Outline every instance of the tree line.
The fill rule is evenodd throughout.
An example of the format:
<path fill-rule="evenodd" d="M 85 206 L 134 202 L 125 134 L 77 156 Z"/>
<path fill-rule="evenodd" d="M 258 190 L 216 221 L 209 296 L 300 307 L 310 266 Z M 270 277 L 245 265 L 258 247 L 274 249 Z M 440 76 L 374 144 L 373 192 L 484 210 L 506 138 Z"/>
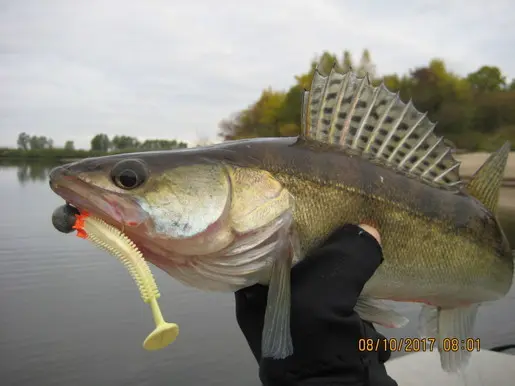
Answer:
<path fill-rule="evenodd" d="M 141 142 L 135 137 L 120 135 L 115 136 L 111 139 L 105 134 L 96 134 L 91 141 L 91 151 L 101 151 L 105 152 L 112 151 L 117 151 L 132 150 L 136 149 L 141 151 L 164 150 L 168 150 L 180 148 L 187 148 L 188 146 L 186 143 L 175 140 L 156 139 L 146 140 Z"/>
<path fill-rule="evenodd" d="M 112 139 L 106 134 L 101 133 L 94 136 L 90 143 L 90 151 L 103 152 L 133 150 L 149 151 L 152 150 L 164 150 L 180 148 L 185 148 L 189 145 L 183 142 L 175 140 L 156 139 L 146 140 L 141 142 L 135 137 L 120 135 L 115 135 Z M 18 136 L 17 143 L 18 149 L 25 151 L 34 150 L 54 149 L 54 143 L 51 138 L 44 136 L 30 135 L 22 131 Z M 73 141 L 69 140 L 65 142 L 64 149 L 71 151 L 75 150 L 75 146 Z"/>
<path fill-rule="evenodd" d="M 329 52 L 324 52 L 320 58 L 315 58 L 306 73 L 294 76 L 294 83 L 287 91 L 280 91 L 270 88 L 264 89 L 257 100 L 246 108 L 221 121 L 219 125 L 219 135 L 225 140 L 259 137 L 297 136 L 300 132 L 302 91 L 309 88 L 318 62 L 327 73 L 333 65 L 339 70 L 347 71 L 353 69 L 360 76 L 367 74 L 374 85 L 379 85 L 382 81 L 390 91 L 399 92 L 401 99 L 406 102 L 410 99 L 419 111 L 426 112 L 431 120 L 437 122 L 436 134 L 444 136 L 455 144 L 458 149 L 473 151 L 483 150 L 491 151 L 507 140 L 515 141 L 515 78 L 509 82 L 497 66 L 483 65 L 476 71 L 464 76 L 460 76 L 448 70 L 443 60 L 434 59 L 426 66 L 413 69 L 402 75 L 388 74 L 380 78 L 376 77 L 376 67 L 368 50 L 364 50 L 359 61 L 355 63 L 349 51 L 345 51 L 341 57 Z"/>
<path fill-rule="evenodd" d="M 140 141 L 135 137 L 123 135 L 117 135 L 111 138 L 106 134 L 97 134 L 91 139 L 89 150 L 76 149 L 73 141 L 69 140 L 65 142 L 64 147 L 55 147 L 53 139 L 46 136 L 30 135 L 25 132 L 18 134 L 17 143 L 17 149 L 7 148 L 0 148 L 0 159 L 17 159 L 21 160 L 26 159 L 62 159 L 81 158 L 105 155 L 111 153 L 119 153 L 145 151 L 160 150 L 169 150 L 188 147 L 187 143 L 175 140 L 159 139 L 152 139 Z"/>

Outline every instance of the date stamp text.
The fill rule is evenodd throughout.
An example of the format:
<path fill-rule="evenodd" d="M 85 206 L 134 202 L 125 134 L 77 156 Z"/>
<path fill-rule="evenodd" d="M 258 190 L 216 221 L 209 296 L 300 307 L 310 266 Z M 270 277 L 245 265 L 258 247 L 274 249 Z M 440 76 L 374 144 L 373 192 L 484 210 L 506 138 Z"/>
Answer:
<path fill-rule="evenodd" d="M 363 338 L 358 340 L 358 350 L 361 352 L 384 351 L 388 350 L 392 352 L 415 352 L 436 351 L 440 350 L 444 352 L 451 352 L 466 351 L 470 352 L 475 351 L 480 351 L 480 339 L 470 338 L 465 339 L 451 338 L 443 338 L 440 348 L 437 341 L 435 338 L 419 338 L 405 337 L 403 338 L 388 338 L 375 340 L 370 338 Z"/>

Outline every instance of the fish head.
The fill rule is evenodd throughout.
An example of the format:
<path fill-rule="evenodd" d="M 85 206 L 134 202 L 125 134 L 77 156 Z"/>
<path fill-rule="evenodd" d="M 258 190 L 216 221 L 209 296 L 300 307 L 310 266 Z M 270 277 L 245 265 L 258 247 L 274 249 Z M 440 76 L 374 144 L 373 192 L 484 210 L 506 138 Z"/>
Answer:
<path fill-rule="evenodd" d="M 149 171 L 145 163 L 137 159 L 123 159 L 107 157 L 91 158 L 54 168 L 49 175 L 50 188 L 69 203 L 83 211 L 87 211 L 118 227 L 132 227 L 141 225 L 149 220 L 149 216 L 138 206 L 138 191 L 142 190 L 149 179 Z"/>
<path fill-rule="evenodd" d="M 276 224 L 291 207 L 290 195 L 272 175 L 262 169 L 238 165 L 228 159 L 193 149 L 164 152 L 133 153 L 86 159 L 52 169 L 49 177 L 52 190 L 70 204 L 99 218 L 121 230 L 141 249 L 152 252 L 153 259 L 162 264 L 165 259 L 181 257 L 218 255 L 239 248 L 253 235 L 273 227 L 276 231 L 280 226 Z"/>

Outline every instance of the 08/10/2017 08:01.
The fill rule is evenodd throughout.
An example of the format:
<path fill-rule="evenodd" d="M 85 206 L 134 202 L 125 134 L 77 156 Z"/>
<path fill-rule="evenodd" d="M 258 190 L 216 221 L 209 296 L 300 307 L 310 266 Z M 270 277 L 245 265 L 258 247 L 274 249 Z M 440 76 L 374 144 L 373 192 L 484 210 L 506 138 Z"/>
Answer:
<path fill-rule="evenodd" d="M 413 338 L 407 337 L 405 338 L 388 338 L 376 340 L 370 339 L 360 339 L 358 343 L 358 350 L 362 352 L 365 351 L 372 351 L 389 350 L 393 352 L 405 351 L 406 352 L 421 352 L 438 350 L 438 346 L 435 338 Z M 443 338 L 441 346 L 441 350 L 445 352 L 452 352 L 465 351 L 469 352 L 476 351 L 480 352 L 480 339 L 470 338 L 465 339 L 451 338 Z"/>

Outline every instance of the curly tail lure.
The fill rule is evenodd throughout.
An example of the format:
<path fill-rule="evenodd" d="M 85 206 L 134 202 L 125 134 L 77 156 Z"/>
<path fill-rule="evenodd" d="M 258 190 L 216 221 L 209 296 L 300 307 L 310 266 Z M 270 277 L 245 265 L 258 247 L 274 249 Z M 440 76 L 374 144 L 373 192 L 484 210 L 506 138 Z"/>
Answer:
<path fill-rule="evenodd" d="M 179 328 L 177 324 L 173 323 L 168 323 L 164 319 L 157 300 L 160 296 L 157 285 L 150 269 L 143 257 L 141 253 L 132 241 L 120 231 L 98 218 L 90 216 L 88 212 L 83 211 L 75 215 L 76 219 L 73 229 L 77 230 L 77 236 L 88 240 L 116 257 L 123 263 L 138 286 L 141 296 L 144 302 L 149 304 L 151 309 L 156 327 L 147 337 L 143 343 L 143 347 L 147 350 L 158 350 L 167 346 L 175 340 L 179 332 Z"/>

